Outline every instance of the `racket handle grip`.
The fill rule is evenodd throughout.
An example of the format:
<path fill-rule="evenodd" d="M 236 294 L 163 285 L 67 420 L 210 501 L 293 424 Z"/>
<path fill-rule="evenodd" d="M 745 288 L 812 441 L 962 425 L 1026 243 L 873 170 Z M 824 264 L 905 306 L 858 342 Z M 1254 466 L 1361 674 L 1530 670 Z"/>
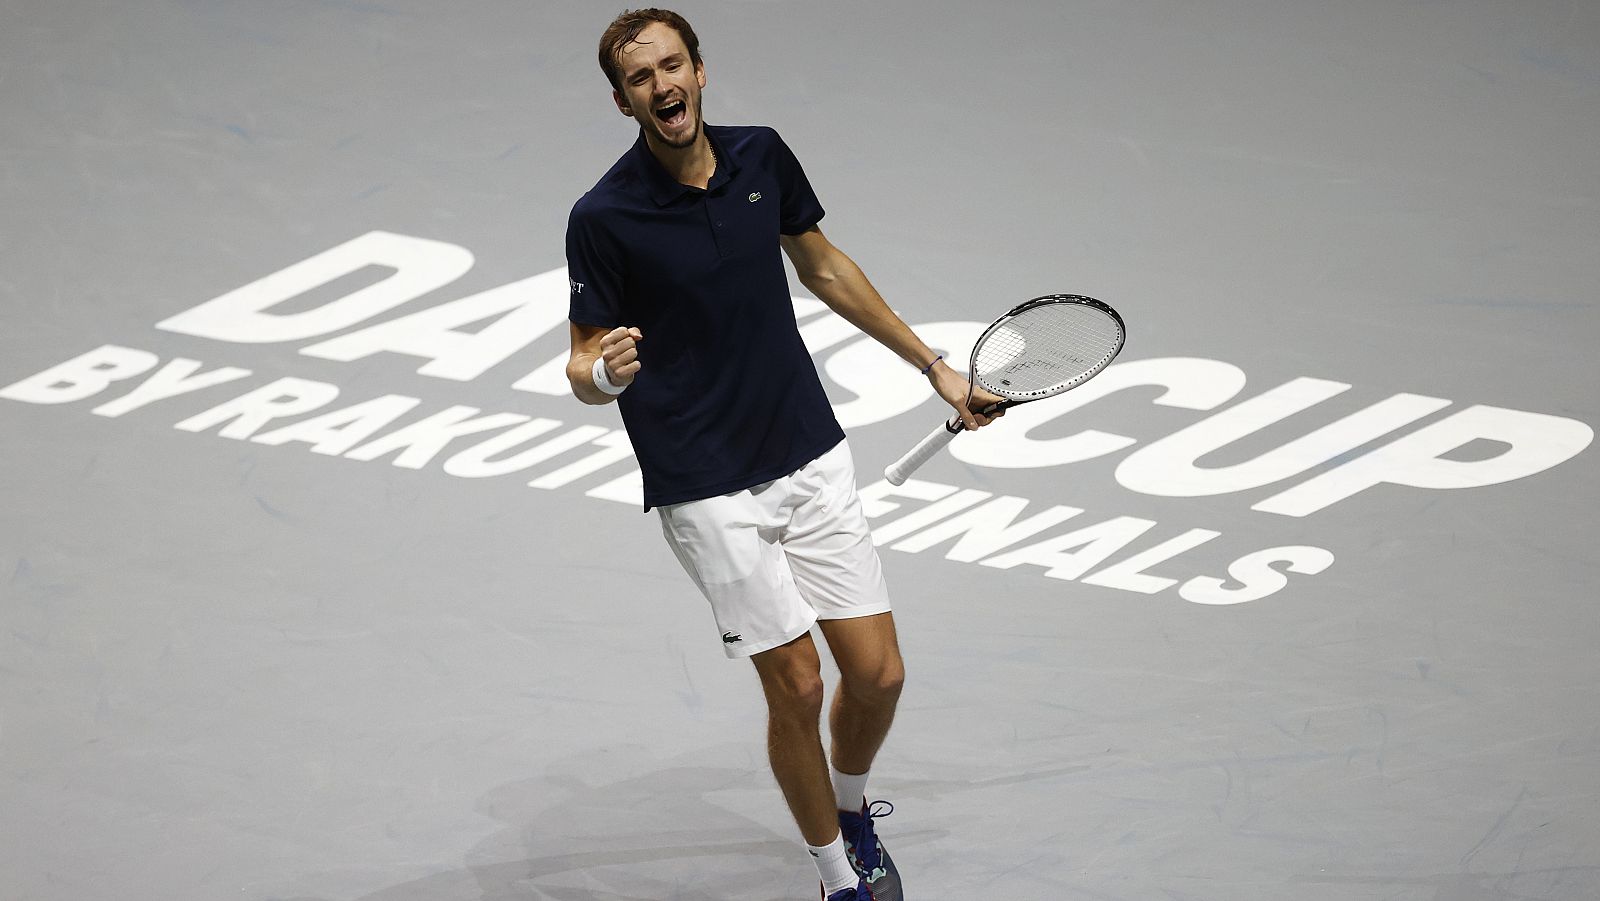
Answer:
<path fill-rule="evenodd" d="M 898 460 L 887 467 L 884 474 L 887 481 L 896 486 L 903 484 L 911 474 L 950 443 L 961 429 L 951 430 L 948 424 L 941 424 Z"/>

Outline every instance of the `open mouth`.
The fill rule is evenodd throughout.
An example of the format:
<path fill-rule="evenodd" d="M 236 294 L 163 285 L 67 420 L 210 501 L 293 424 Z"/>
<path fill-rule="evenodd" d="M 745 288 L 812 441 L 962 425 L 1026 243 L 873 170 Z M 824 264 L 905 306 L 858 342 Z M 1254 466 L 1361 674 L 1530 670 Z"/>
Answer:
<path fill-rule="evenodd" d="M 687 108 L 685 102 L 680 100 L 669 102 L 655 109 L 654 114 L 659 121 L 666 125 L 676 127 L 683 123 L 687 115 Z"/>

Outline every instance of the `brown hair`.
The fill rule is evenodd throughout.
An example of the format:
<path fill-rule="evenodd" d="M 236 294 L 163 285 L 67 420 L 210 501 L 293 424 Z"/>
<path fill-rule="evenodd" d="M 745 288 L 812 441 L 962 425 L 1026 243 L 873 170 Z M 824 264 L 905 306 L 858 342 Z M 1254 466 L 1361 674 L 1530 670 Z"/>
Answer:
<path fill-rule="evenodd" d="M 678 31 L 690 55 L 691 63 L 697 67 L 702 64 L 697 36 L 687 21 L 679 14 L 670 10 L 654 8 L 624 10 L 605 30 L 600 40 L 598 54 L 600 66 L 615 90 L 621 91 L 620 75 L 618 60 L 623 47 L 636 39 L 641 32 L 652 23 L 660 22 Z"/>

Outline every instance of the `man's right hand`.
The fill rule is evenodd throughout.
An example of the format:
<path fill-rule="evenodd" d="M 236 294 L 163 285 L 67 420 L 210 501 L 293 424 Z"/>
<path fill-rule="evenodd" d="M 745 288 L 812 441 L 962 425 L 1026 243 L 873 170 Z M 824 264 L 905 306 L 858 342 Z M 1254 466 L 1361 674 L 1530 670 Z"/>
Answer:
<path fill-rule="evenodd" d="M 637 346 L 642 339 L 642 335 L 638 328 L 631 327 L 618 327 L 601 338 L 601 354 L 606 370 L 607 376 L 614 385 L 621 387 L 631 384 L 641 367 L 638 357 Z"/>

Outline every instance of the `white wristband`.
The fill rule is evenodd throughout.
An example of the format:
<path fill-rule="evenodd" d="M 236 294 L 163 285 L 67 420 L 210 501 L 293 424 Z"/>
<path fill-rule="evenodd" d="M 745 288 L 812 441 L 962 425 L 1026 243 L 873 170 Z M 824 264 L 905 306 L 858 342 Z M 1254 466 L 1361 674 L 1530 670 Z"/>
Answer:
<path fill-rule="evenodd" d="M 603 392 L 613 396 L 620 395 L 626 389 L 627 385 L 619 386 L 611 382 L 602 357 L 596 357 L 592 369 L 592 379 L 596 387 Z"/>

